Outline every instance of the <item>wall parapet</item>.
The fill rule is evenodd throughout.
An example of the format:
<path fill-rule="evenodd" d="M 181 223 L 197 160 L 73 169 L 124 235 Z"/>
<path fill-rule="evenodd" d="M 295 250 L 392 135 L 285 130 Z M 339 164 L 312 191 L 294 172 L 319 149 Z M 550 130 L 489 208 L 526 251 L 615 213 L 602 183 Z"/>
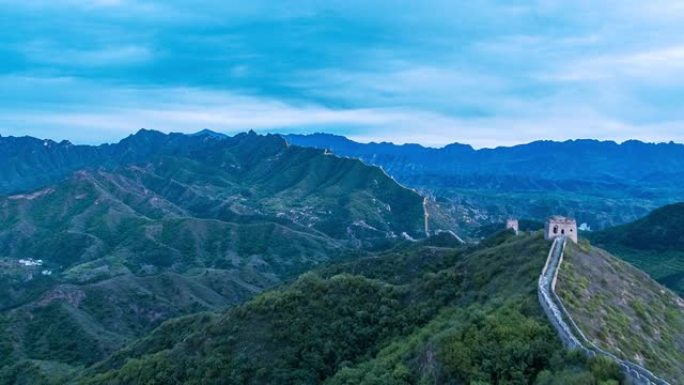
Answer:
<path fill-rule="evenodd" d="M 547 260 L 538 281 L 538 296 L 540 303 L 552 326 L 556 331 L 566 348 L 578 350 L 590 357 L 601 355 L 612 359 L 621 369 L 630 382 L 635 385 L 671 385 L 655 375 L 647 369 L 628 361 L 622 359 L 600 348 L 585 336 L 563 304 L 555 290 L 559 270 L 563 260 L 565 247 L 567 243 L 567 237 L 557 237 L 553 241 Z"/>

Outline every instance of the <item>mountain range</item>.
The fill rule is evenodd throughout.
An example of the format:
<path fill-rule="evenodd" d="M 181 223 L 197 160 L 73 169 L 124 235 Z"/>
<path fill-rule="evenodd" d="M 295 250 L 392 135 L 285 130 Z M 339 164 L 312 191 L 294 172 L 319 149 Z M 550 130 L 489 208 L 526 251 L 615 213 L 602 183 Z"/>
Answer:
<path fill-rule="evenodd" d="M 328 156 L 321 150 L 290 146 L 279 136 L 259 136 L 252 132 L 229 137 L 205 134 L 187 135 L 141 131 L 113 145 L 81 146 L 27 138 L 0 138 L 3 195 L 0 199 L 0 321 L 7 340 L 0 363 L 38 360 L 69 365 L 94 363 L 170 318 L 215 309 L 238 303 L 326 261 L 423 237 L 423 197 L 399 185 L 379 169 L 356 160 Z"/>
<path fill-rule="evenodd" d="M 543 210 L 535 212 L 531 205 L 502 209 L 548 189 L 558 205 L 570 202 L 565 190 L 584 177 L 598 191 L 570 194 L 587 209 L 595 204 L 610 205 L 605 196 L 627 194 L 619 189 L 611 192 L 604 186 L 644 183 L 639 188 L 651 186 L 634 170 L 624 177 L 613 160 L 606 161 L 617 175 L 606 185 L 599 183 L 599 171 L 570 170 L 571 180 L 531 160 L 519 161 L 525 171 L 479 159 L 479 150 L 453 145 L 462 162 L 477 163 L 460 168 L 465 187 L 449 182 L 448 156 L 435 180 L 445 184 L 421 185 L 416 166 L 423 156 L 403 158 L 395 153 L 392 163 L 405 174 L 323 148 L 293 145 L 289 138 L 248 132 L 230 137 L 209 131 L 188 135 L 143 130 L 117 143 L 91 147 L 31 138 L 0 137 L 0 384 L 301 384 L 356 385 L 441 383 L 446 384 L 618 384 L 624 379 L 614 362 L 565 351 L 538 304 L 536 284 L 551 245 L 538 230 Z M 676 383 L 682 373 L 677 367 L 684 314 L 682 300 L 646 276 L 584 241 L 570 248 L 558 289 L 591 338 L 617 354 L 635 360 Z M 613 245 L 640 251 L 645 270 L 652 255 L 642 251 L 669 252 L 679 250 L 679 205 L 664 208 L 633 224 L 591 234 L 592 242 L 619 252 Z M 506 230 L 495 221 L 512 212 L 523 212 L 520 235 Z M 495 180 L 530 183 L 512 193 Z M 667 263 L 668 273 L 655 278 L 670 286 L 677 272 Z M 596 312 L 603 320 L 598 328 L 586 321 Z M 652 196 L 626 203 L 658 201 Z M 627 334 L 644 332 L 643 338 L 625 338 Z M 476 242 L 463 243 L 455 231 Z M 475 169 L 488 165 L 489 177 Z M 415 147 L 387 145 L 394 151 Z M 500 161 L 527 159 L 519 154 Z"/>
<path fill-rule="evenodd" d="M 344 137 L 328 134 L 284 135 L 289 143 L 328 150 L 337 155 L 358 158 L 369 164 L 380 166 L 398 181 L 435 197 L 445 209 L 456 214 L 454 224 L 462 235 L 474 234 L 480 225 L 499 222 L 510 216 L 541 220 L 551 215 L 560 214 L 571 216 L 597 230 L 632 221 L 665 204 L 684 200 L 684 145 L 673 143 L 652 144 L 633 140 L 619 144 L 611 141 L 577 140 L 561 142 L 539 141 L 517 146 L 486 149 L 475 149 L 470 146 L 456 143 L 440 148 L 431 148 L 413 144 L 397 145 L 390 143 L 358 143 Z"/>

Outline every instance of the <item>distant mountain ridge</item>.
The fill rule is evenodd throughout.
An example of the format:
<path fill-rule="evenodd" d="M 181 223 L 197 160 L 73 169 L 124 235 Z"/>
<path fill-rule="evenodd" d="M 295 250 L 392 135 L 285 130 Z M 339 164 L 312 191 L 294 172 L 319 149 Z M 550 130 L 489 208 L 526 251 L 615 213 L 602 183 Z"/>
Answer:
<path fill-rule="evenodd" d="M 444 205 L 461 212 L 459 216 L 467 219 L 456 224 L 464 234 L 476 232 L 473 226 L 499 222 L 509 216 L 538 219 L 557 213 L 572 216 L 596 229 L 600 229 L 632 221 L 665 204 L 684 200 L 684 145 L 673 143 L 650 144 L 632 140 L 620 144 L 608 141 L 588 140 L 575 140 L 562 142 L 540 141 L 509 147 L 477 150 L 468 145 L 455 143 L 441 148 L 429 148 L 414 144 L 397 145 L 390 143 L 358 143 L 341 136 L 327 134 L 285 135 L 286 141 L 295 145 L 329 149 L 333 154 L 358 158 L 369 164 L 380 166 L 401 183 L 425 191 L 445 200 Z"/>
<path fill-rule="evenodd" d="M 590 180 L 596 178 L 604 179 L 608 182 L 620 182 L 625 180 L 646 181 L 650 178 L 656 178 L 661 174 L 681 174 L 684 166 L 684 145 L 671 142 L 655 144 L 632 140 L 619 144 L 615 142 L 586 139 L 560 142 L 543 140 L 510 147 L 475 149 L 470 145 L 454 143 L 441 148 L 424 147 L 417 144 L 396 145 L 386 142 L 365 144 L 352 141 L 342 136 L 320 133 L 308 135 L 285 134 L 286 140 L 292 144 L 327 149 L 340 155 L 357 157 L 372 163 L 384 163 L 394 159 L 404 162 L 404 172 L 424 172 L 429 175 L 519 175 L 556 180 Z"/>
<path fill-rule="evenodd" d="M 68 141 L 56 142 L 52 140 L 29 137 L 0 137 L 0 194 L 9 194 L 21 191 L 26 191 L 59 181 L 79 169 L 104 167 L 113 168 L 128 163 L 142 161 L 162 152 L 171 153 L 190 143 L 181 139 L 184 135 L 178 134 L 165 135 L 160 132 L 144 129 L 114 144 L 104 144 L 96 146 L 82 145 L 75 145 Z"/>
<path fill-rule="evenodd" d="M 327 155 L 321 150 L 287 145 L 281 137 L 250 132 L 229 137 L 202 132 L 196 135 L 168 134 L 144 130 L 117 143 L 99 146 L 79 146 L 27 138 L 1 138 L 0 163 L 3 167 L 0 212 L 0 368 L 9 363 L 38 360 L 68 364 L 98 360 L 170 317 L 222 308 L 239 302 L 321 263 L 348 255 L 364 254 L 364 248 L 381 248 L 423 237 L 423 198 L 416 192 L 401 186 L 379 169 L 356 160 Z"/>
<path fill-rule="evenodd" d="M 74 171 L 107 172 L 122 170 L 133 165 L 142 165 L 157 162 L 164 157 L 185 158 L 197 162 L 206 167 L 228 168 L 230 172 L 237 175 L 252 172 L 258 173 L 251 182 L 264 183 L 265 189 L 258 190 L 266 199 L 269 193 L 276 193 L 290 187 L 298 187 L 298 192 L 310 195 L 315 191 L 333 188 L 337 182 L 344 181 L 352 189 L 366 182 L 362 179 L 354 180 L 353 173 L 367 173 L 375 178 L 371 182 L 379 185 L 385 183 L 394 184 L 382 172 L 345 159 L 330 160 L 322 151 L 288 148 L 284 140 L 274 135 L 259 136 L 252 131 L 231 137 L 207 130 L 190 135 L 172 133 L 167 135 L 157 131 L 143 129 L 117 143 L 96 146 L 74 145 L 67 141 L 57 142 L 27 137 L 0 137 L 0 193 L 9 195 L 41 188 L 67 179 Z M 302 165 L 315 159 L 326 167 L 310 175 Z M 290 173 L 305 185 L 289 186 L 292 181 L 284 180 L 285 173 Z M 326 181 L 325 177 L 331 177 L 340 172 L 348 172 L 344 180 Z M 296 158 L 280 163 L 280 157 L 287 153 Z M 280 174 L 273 169 L 274 164 L 281 167 Z M 405 215 L 398 212 L 389 215 L 400 216 Z M 196 167 L 188 172 L 201 171 Z"/>
<path fill-rule="evenodd" d="M 16 167 L 6 177 L 8 193 L 0 194 L 0 384 L 275 383 L 377 384 L 515 382 L 535 384 L 568 383 L 619 383 L 619 371 L 609 363 L 565 352 L 540 311 L 535 287 L 550 246 L 541 233 L 500 231 L 476 245 L 464 245 L 445 235 L 409 242 L 423 235 L 423 198 L 413 190 L 402 187 L 380 169 L 318 149 L 289 145 L 280 136 L 249 133 L 227 136 L 206 131 L 188 135 L 142 131 L 116 144 L 70 148 L 68 144 L 23 139 L 29 150 L 0 160 Z M 465 177 L 471 189 L 460 189 L 453 179 L 439 179 L 447 188 L 432 187 L 436 193 L 461 193 L 460 201 L 434 197 L 426 205 L 459 207 L 456 217 L 476 222 L 482 219 L 473 215 L 506 201 L 507 187 L 495 185 L 504 179 L 514 184 L 520 180 L 517 175 Z M 535 194 L 550 195 L 565 207 L 568 194 L 586 204 L 582 189 L 553 191 L 563 184 L 528 177 Z M 664 331 L 681 330 L 681 306 L 666 302 L 659 314 L 672 321 Z M 45 169 L 44 160 L 55 170 L 37 179 L 30 171 Z M 519 200 L 530 199 L 529 192 L 516 185 Z M 657 296 L 663 289 L 652 283 L 647 294 Z M 584 271 L 578 270 L 577 288 L 583 288 Z M 284 285 L 248 301 L 253 296 L 280 283 Z M 583 186 L 602 186 L 599 180 Z M 529 213 L 529 203 L 518 208 Z M 576 182 L 563 180 L 568 189 Z M 621 200 L 623 190 L 612 193 Z"/>
<path fill-rule="evenodd" d="M 19 137 L 7 136 L 0 136 L 0 194 L 8 194 L 30 190 L 62 180 L 76 170 L 101 168 L 112 169 L 125 165 L 148 160 L 156 156 L 165 155 L 188 154 L 202 147 L 211 139 L 227 139 L 231 137 L 208 130 L 203 130 L 191 135 L 176 133 L 165 134 L 154 130 L 142 129 L 118 142 L 95 145 L 75 145 L 65 139 L 59 142 L 49 139 L 41 139 L 28 136 Z M 253 131 L 235 136 L 256 135 Z"/>

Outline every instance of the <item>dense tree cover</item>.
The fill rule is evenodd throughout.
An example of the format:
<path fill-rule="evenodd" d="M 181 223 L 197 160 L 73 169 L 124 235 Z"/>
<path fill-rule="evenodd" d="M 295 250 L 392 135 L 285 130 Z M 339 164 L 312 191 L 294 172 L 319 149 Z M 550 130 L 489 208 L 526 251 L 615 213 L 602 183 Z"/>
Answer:
<path fill-rule="evenodd" d="M 189 338 L 174 348 L 154 355 L 152 367 L 147 359 L 130 361 L 115 375 L 106 374 L 92 383 L 96 383 L 101 379 L 108 381 L 115 379 L 114 383 L 194 383 L 208 383 L 291 384 L 315 384 L 332 375 L 344 363 L 371 358 L 382 342 L 407 332 L 425 321 L 436 309 L 435 304 L 410 301 L 407 289 L 357 276 L 339 275 L 325 281 L 312 273 L 300 279 L 285 292 L 271 292 L 261 296 L 244 306 L 228 312 L 222 319 Z M 185 364 L 176 366 L 179 361 Z"/>
<path fill-rule="evenodd" d="M 684 294 L 684 235 L 684 202 L 665 206 L 655 210 L 645 217 L 634 222 L 612 228 L 599 232 L 589 234 L 591 241 L 595 244 L 606 249 L 647 272 L 662 284 L 676 291 L 680 296 Z"/>
<path fill-rule="evenodd" d="M 68 366 L 52 362 L 32 361 L 23 361 L 15 365 L 0 368 L 0 383 L 10 385 L 61 385 L 66 383 L 73 379 L 74 369 Z"/>
<path fill-rule="evenodd" d="M 26 332 L 31 338 L 26 345 L 27 355 L 40 360 L 53 360 L 71 364 L 91 364 L 104 358 L 101 351 L 97 346 L 97 340 L 88 332 L 81 330 L 83 326 L 75 322 L 68 314 L 68 309 L 58 302 L 54 302 L 44 307 L 40 308 L 34 313 L 34 317 L 28 325 Z"/>
<path fill-rule="evenodd" d="M 341 255 L 395 242 L 403 231 L 417 237 L 422 234 L 423 199 L 414 191 L 402 187 L 379 169 L 353 159 L 328 156 L 319 150 L 289 146 L 279 136 L 262 136 L 252 133 L 226 137 L 203 134 L 198 136 L 142 131 L 115 145 L 93 147 L 15 138 L 0 138 L 0 164 L 18 162 L 18 167 L 0 175 L 0 193 L 17 194 L 10 196 L 0 195 L 0 316 L 6 317 L 8 333 L 14 340 L 8 355 L 15 364 L 27 360 L 54 361 L 70 365 L 90 365 L 160 325 L 165 320 L 202 311 L 217 311 L 244 301 L 267 289 Z M 55 168 L 54 172 L 31 178 L 31 170 L 47 172 L 44 162 Z M 24 266 L 18 259 L 42 260 L 42 265 Z M 24 147 L 23 153 L 6 145 Z"/>
<path fill-rule="evenodd" d="M 592 234 L 592 238 L 596 243 L 615 244 L 619 244 L 629 248 L 640 250 L 676 251 L 680 251 L 684 250 L 684 238 L 682 235 L 682 229 L 684 229 L 684 203 L 678 203 L 676 204 L 668 205 L 655 210 L 645 217 L 634 222 L 624 225 L 615 227 L 598 233 Z"/>
<path fill-rule="evenodd" d="M 442 341 L 440 354 L 446 372 L 456 378 L 468 383 L 474 382 L 489 383 L 524 383 L 537 372 L 548 365 L 548 359 L 557 348 L 553 332 L 549 327 L 532 318 L 526 317 L 514 309 L 504 309 L 488 314 L 473 314 L 462 328 L 450 332 Z"/>
<path fill-rule="evenodd" d="M 12 356 L 13 348 L 13 342 L 11 337 L 7 331 L 8 321 L 4 317 L 0 317 L 0 367 L 4 367 L 10 364 L 13 358 Z"/>
<path fill-rule="evenodd" d="M 601 377 L 586 361 L 565 353 L 539 309 L 533 287 L 535 279 L 532 269 L 541 269 L 548 246 L 539 236 L 516 237 L 504 232 L 479 248 L 449 251 L 430 247 L 415 247 L 331 266 L 305 275 L 286 287 L 266 293 L 217 317 L 199 321 L 191 316 L 178 323 L 167 322 L 155 333 L 119 353 L 115 357 L 83 372 L 78 380 L 80 384 L 372 384 L 535 384 L 566 384 L 557 378 L 585 378 L 588 384 L 603 384 Z M 619 374 L 608 378 L 619 383 Z"/>
<path fill-rule="evenodd" d="M 321 151 L 288 146 L 278 137 L 246 134 L 233 137 L 169 135 L 144 131 L 113 146 L 87 149 L 64 144 L 11 140 L 36 152 L 36 160 L 1 178 L 20 179 L 9 191 L 59 181 L 76 168 L 93 168 L 36 195 L 4 198 L 0 215 L 0 252 L 4 257 L 41 257 L 56 274 L 43 277 L 38 269 L 30 283 L 0 279 L 0 305 L 8 311 L 0 319 L 0 384 L 454 384 L 613 384 L 621 380 L 613 364 L 565 353 L 538 307 L 535 282 L 550 246 L 539 235 L 515 237 L 502 231 L 475 247 L 463 248 L 446 234 L 416 244 L 395 244 L 392 236 L 404 231 L 419 235 L 422 223 L 421 197 L 401 187 L 381 171 L 354 160 L 327 156 Z M 350 253 L 345 262 L 325 266 L 239 306 L 220 312 L 203 312 L 244 300 L 263 288 L 342 255 L 347 246 L 383 247 L 397 245 L 388 251 Z M 42 178 L 22 177 L 43 164 L 66 167 Z M 192 313 L 163 323 L 150 334 L 138 337 L 167 318 Z M 74 153 L 91 154 L 81 160 L 69 158 Z"/>
<path fill-rule="evenodd" d="M 618 369 L 611 361 L 588 359 L 578 352 L 567 352 L 559 348 L 555 335 L 541 319 L 521 313 L 516 305 L 510 303 L 502 308 L 494 309 L 474 305 L 464 309 L 447 309 L 426 326 L 410 336 L 383 349 L 373 360 L 340 370 L 333 378 L 327 381 L 327 385 L 375 385 L 444 384 L 448 385 L 471 384 L 507 384 L 572 385 L 576 384 L 599 385 L 619 384 L 621 377 Z"/>

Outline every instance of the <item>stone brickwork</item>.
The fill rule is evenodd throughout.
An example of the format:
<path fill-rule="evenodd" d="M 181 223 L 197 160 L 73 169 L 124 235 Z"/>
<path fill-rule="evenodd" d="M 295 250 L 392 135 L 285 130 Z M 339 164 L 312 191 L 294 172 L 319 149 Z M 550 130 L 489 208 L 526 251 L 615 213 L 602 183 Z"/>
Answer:
<path fill-rule="evenodd" d="M 545 225 L 545 239 L 550 240 L 563 236 L 567 237 L 577 244 L 578 240 L 578 231 L 576 221 L 575 219 L 558 216 L 553 216 L 548 219 Z"/>

